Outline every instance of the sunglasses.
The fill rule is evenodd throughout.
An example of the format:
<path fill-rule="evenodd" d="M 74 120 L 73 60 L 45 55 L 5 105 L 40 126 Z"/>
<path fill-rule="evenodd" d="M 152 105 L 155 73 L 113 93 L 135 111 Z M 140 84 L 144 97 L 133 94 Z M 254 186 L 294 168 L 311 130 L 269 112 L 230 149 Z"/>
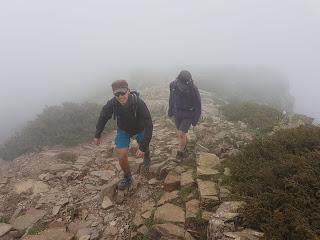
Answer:
<path fill-rule="evenodd" d="M 114 92 L 114 96 L 119 97 L 120 96 L 124 96 L 127 92 L 128 91 L 122 92 L 123 91 L 115 93 Z"/>

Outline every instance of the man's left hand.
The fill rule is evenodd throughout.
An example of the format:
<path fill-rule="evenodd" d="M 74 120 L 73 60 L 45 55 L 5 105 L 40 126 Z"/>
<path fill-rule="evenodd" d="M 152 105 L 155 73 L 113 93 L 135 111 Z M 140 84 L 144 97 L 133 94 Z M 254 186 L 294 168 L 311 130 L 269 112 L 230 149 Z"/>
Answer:
<path fill-rule="evenodd" d="M 145 154 L 145 152 L 142 152 L 139 148 L 136 153 L 136 157 L 141 158 L 143 158 Z"/>

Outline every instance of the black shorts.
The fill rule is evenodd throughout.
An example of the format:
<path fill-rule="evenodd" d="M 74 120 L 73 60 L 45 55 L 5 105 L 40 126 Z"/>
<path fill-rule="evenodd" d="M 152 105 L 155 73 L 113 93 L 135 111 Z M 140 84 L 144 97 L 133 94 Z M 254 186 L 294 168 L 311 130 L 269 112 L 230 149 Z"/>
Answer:
<path fill-rule="evenodd" d="M 183 118 L 175 117 L 175 124 L 177 129 L 185 133 L 187 133 L 190 128 L 192 123 L 192 119 L 190 118 Z"/>

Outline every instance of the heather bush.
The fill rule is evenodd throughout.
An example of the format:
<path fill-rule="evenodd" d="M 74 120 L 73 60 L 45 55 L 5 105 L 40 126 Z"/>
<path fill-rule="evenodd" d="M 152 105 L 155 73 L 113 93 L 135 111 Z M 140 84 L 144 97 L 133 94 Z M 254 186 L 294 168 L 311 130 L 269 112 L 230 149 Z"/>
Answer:
<path fill-rule="evenodd" d="M 74 103 L 63 103 L 63 105 L 46 107 L 40 115 L 39 114 L 35 120 L 29 122 L 26 127 L 7 140 L 0 148 L 0 157 L 6 160 L 10 160 L 22 154 L 39 150 L 44 146 L 61 145 L 70 146 L 85 142 L 93 138 L 94 135 L 96 122 L 102 106 L 92 103 L 84 103 L 80 104 Z M 108 124 L 106 128 L 110 128 L 113 123 L 113 120 L 112 123 Z"/>
<path fill-rule="evenodd" d="M 235 103 L 230 103 L 222 106 L 221 109 L 227 120 L 235 122 L 240 121 L 247 123 L 249 127 L 263 133 L 267 132 L 272 131 L 274 126 L 278 124 L 282 117 L 282 113 L 275 109 L 268 106 L 249 102 L 233 102 Z"/>
<path fill-rule="evenodd" d="M 248 203 L 243 210 L 243 218 L 244 224 L 250 227 L 258 229 L 264 232 L 267 239 L 319 239 L 320 229 L 320 128 L 310 125 L 306 125 L 293 129 L 281 130 L 270 136 L 260 137 L 244 148 L 241 153 L 229 162 L 230 167 L 233 175 L 232 182 L 234 191 L 238 194 Z"/>

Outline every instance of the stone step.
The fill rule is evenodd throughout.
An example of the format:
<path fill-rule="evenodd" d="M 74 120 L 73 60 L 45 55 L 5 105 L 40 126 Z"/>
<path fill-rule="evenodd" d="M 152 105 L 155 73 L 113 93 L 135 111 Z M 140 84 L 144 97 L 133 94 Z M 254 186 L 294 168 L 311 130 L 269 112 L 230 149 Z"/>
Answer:
<path fill-rule="evenodd" d="M 170 203 L 167 203 L 163 205 L 156 209 L 154 216 L 154 219 L 157 220 L 169 222 L 184 223 L 185 223 L 185 214 L 184 210 L 180 207 L 177 206 Z"/>
<path fill-rule="evenodd" d="M 181 177 L 179 174 L 174 171 L 170 171 L 166 177 L 164 181 L 164 190 L 170 192 L 174 190 L 180 189 L 180 185 Z"/>
<path fill-rule="evenodd" d="M 206 176 L 212 176 L 217 174 L 220 172 L 217 170 L 217 166 L 219 166 L 221 162 L 221 161 L 217 155 L 211 153 L 207 153 L 201 152 L 198 158 L 197 159 L 197 176 L 201 177 Z"/>

